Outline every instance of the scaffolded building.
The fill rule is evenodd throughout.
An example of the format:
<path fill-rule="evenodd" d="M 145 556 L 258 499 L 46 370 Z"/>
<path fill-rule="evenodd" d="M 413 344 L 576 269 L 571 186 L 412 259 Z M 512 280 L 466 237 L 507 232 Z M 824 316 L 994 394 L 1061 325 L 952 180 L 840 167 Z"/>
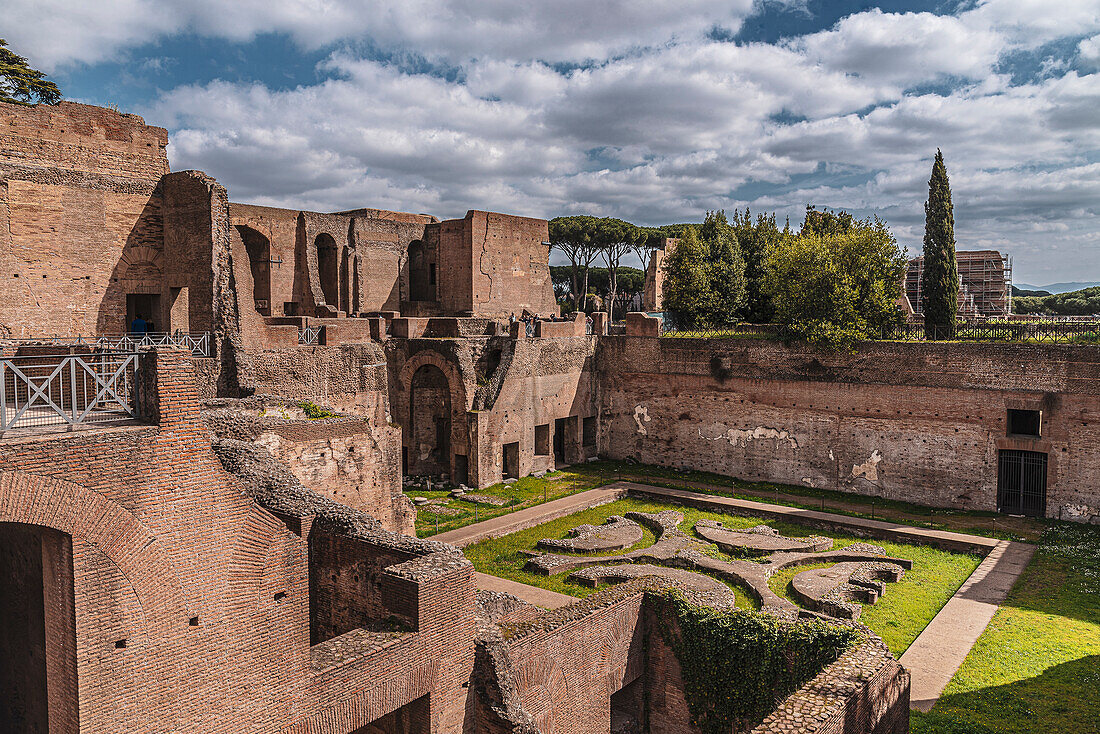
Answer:
<path fill-rule="evenodd" d="M 1011 315 L 1011 282 L 1012 266 L 1010 258 L 995 250 L 961 251 L 956 253 L 960 283 L 959 296 L 959 314 L 968 316 L 1005 317 Z M 915 313 L 921 313 L 921 282 L 923 271 L 923 256 L 910 259 L 905 281 L 905 291 Z"/>

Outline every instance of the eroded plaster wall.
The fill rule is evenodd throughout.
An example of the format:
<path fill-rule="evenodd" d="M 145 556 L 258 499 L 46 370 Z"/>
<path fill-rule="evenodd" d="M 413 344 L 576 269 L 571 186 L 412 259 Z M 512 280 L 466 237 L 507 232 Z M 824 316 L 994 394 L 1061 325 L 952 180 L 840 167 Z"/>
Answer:
<path fill-rule="evenodd" d="M 610 337 L 602 339 L 598 361 L 600 377 L 601 452 L 613 458 L 710 471 L 741 478 L 840 490 L 940 506 L 989 510 L 996 509 L 999 449 L 1038 451 L 1048 456 L 1047 515 L 1086 518 L 1100 510 L 1100 469 L 1091 458 L 1100 434 L 1100 350 L 1092 347 L 973 344 L 866 344 L 854 354 L 825 354 L 768 341 Z M 1037 439 L 1008 435 L 1007 409 L 1042 410 L 1043 434 Z"/>

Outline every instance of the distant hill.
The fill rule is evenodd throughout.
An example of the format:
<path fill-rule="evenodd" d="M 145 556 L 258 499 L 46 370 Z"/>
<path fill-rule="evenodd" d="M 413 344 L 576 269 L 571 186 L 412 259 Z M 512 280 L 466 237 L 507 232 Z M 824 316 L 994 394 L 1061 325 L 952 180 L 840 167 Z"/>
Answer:
<path fill-rule="evenodd" d="M 1016 283 L 1015 286 L 1022 290 L 1039 290 L 1046 291 L 1051 294 L 1060 294 L 1080 290 L 1091 287 L 1100 286 L 1100 282 L 1060 282 L 1047 285 L 1038 286 L 1025 283 Z"/>
<path fill-rule="evenodd" d="M 1012 285 L 1012 294 L 1013 298 L 1024 297 L 1039 297 L 1053 295 L 1049 291 L 1037 289 L 1025 289 Z"/>
<path fill-rule="evenodd" d="M 1013 312 L 1023 314 L 1082 315 L 1095 315 L 1100 314 L 1100 287 L 1095 286 L 1079 290 L 1045 296 L 1029 297 L 1018 297 L 1013 299 Z"/>

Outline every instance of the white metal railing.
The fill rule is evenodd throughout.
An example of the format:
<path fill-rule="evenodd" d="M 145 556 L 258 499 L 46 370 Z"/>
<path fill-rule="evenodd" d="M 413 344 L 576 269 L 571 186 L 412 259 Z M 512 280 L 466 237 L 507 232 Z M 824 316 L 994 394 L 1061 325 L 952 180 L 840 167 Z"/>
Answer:
<path fill-rule="evenodd" d="M 319 343 L 322 326 L 305 326 L 299 330 L 298 337 L 298 343 L 301 345 L 315 345 Z"/>
<path fill-rule="evenodd" d="M 135 388 L 139 354 L 135 352 L 100 353 L 85 355 L 50 355 L 13 357 L 0 359 L 0 432 L 17 429 L 96 423 L 132 418 L 136 415 Z"/>
<path fill-rule="evenodd" d="M 184 332 L 150 332 L 142 334 L 132 333 L 116 335 L 86 336 L 56 336 L 7 339 L 6 343 L 29 344 L 83 345 L 104 350 L 130 352 L 145 347 L 177 347 L 190 350 L 194 356 L 210 357 L 212 340 L 209 332 L 188 333 Z"/>

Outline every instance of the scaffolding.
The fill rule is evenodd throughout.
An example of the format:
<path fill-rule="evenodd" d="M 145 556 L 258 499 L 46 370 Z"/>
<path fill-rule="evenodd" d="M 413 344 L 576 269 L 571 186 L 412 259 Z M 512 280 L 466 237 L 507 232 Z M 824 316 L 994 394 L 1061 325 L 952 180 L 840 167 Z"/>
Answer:
<path fill-rule="evenodd" d="M 960 283 L 959 294 L 959 316 L 1007 317 L 1011 314 L 1012 294 L 1012 264 L 1010 258 L 995 250 L 959 251 L 956 255 Z M 921 297 L 921 280 L 923 273 L 923 255 L 910 260 L 905 279 L 905 292 L 914 310 L 918 314 L 922 312 Z"/>

